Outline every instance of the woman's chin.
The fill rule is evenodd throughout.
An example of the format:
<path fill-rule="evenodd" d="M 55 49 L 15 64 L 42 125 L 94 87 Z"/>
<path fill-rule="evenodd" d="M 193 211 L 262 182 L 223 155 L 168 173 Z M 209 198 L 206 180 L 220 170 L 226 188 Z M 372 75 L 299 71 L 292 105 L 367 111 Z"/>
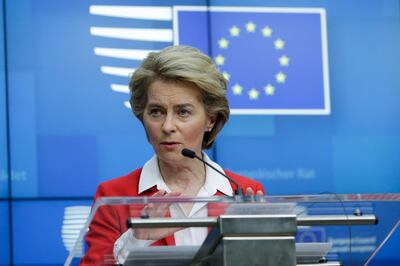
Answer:
<path fill-rule="evenodd" d="M 167 163 L 170 163 L 182 161 L 182 160 L 186 158 L 181 154 L 181 151 L 169 151 L 167 152 L 157 153 L 157 156 L 159 160 Z"/>

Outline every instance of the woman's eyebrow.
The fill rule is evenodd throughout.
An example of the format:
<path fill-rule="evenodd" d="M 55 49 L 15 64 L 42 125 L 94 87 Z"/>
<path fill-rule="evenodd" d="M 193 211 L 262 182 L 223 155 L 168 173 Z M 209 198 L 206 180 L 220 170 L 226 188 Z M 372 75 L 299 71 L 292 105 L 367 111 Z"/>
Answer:
<path fill-rule="evenodd" d="M 149 103 L 148 102 L 147 107 L 162 107 L 162 105 L 157 103 Z"/>
<path fill-rule="evenodd" d="M 181 108 L 189 107 L 193 108 L 195 106 L 193 104 L 189 103 L 185 103 L 183 104 L 177 104 L 176 107 Z"/>
<path fill-rule="evenodd" d="M 194 105 L 190 103 L 183 103 L 181 104 L 177 104 L 172 107 L 176 108 L 194 108 Z M 164 104 L 163 106 L 162 104 L 153 102 L 154 103 L 149 103 L 147 104 L 147 108 L 164 108 Z"/>

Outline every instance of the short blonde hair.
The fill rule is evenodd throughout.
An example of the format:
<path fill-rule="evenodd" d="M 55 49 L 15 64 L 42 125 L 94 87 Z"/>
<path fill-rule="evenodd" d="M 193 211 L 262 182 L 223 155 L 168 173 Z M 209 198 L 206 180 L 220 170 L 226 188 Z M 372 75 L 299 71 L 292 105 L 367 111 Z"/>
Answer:
<path fill-rule="evenodd" d="M 203 104 L 207 114 L 211 117 L 215 118 L 215 124 L 211 131 L 205 133 L 203 140 L 202 148 L 207 149 L 211 148 L 218 134 L 229 118 L 229 106 L 226 94 L 227 90 L 227 82 L 223 75 L 219 72 L 210 58 L 195 48 L 187 46 L 170 46 L 158 52 L 151 52 L 143 62 L 141 66 L 133 73 L 130 79 L 129 86 L 131 95 L 130 100 L 130 104 L 133 112 L 138 119 L 143 123 L 143 115 L 147 102 L 147 92 L 151 84 L 156 81 L 187 83 L 194 85 L 199 90 Z"/>

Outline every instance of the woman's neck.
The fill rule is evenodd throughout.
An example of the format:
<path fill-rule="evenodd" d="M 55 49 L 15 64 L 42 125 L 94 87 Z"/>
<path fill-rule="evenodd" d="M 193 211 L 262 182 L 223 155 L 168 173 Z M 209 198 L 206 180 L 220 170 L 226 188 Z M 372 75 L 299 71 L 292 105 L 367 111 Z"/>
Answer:
<path fill-rule="evenodd" d="M 196 196 L 198 192 L 203 185 L 205 181 L 205 168 L 204 164 L 197 160 L 185 159 L 182 164 L 164 162 L 159 160 L 158 163 L 160 173 L 166 184 L 173 192 L 178 192 L 185 196 Z"/>

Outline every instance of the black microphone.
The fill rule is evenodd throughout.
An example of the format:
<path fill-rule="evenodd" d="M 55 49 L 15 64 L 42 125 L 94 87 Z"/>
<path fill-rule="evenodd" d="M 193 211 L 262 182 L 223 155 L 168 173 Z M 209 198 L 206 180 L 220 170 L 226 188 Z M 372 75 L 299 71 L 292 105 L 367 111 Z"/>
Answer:
<path fill-rule="evenodd" d="M 181 152 L 183 156 L 194 159 L 195 158 L 199 160 L 211 168 L 218 173 L 226 178 L 230 181 L 235 184 L 236 188 L 234 192 L 235 195 L 243 195 L 243 192 L 236 181 L 229 177 L 225 174 L 210 164 L 208 163 L 198 156 L 197 156 L 195 152 L 189 149 L 185 148 Z"/>

